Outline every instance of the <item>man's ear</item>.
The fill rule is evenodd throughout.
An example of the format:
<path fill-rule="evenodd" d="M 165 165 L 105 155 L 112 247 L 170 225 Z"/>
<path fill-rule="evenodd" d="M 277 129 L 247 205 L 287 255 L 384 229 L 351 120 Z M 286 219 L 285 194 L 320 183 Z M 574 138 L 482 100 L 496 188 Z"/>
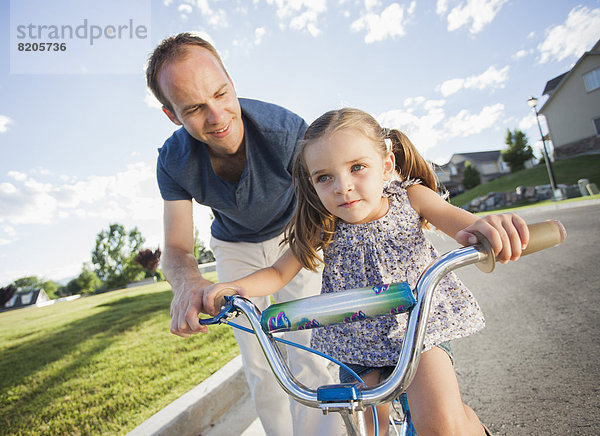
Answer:
<path fill-rule="evenodd" d="M 162 110 L 173 123 L 179 126 L 183 125 L 182 124 L 177 118 L 175 114 L 174 114 L 168 109 L 164 106 L 162 106 Z"/>

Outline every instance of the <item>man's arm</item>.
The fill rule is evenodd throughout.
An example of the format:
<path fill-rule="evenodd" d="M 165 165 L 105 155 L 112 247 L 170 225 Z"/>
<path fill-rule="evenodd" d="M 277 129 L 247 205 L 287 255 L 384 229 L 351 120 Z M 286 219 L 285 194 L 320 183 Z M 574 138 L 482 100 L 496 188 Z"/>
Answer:
<path fill-rule="evenodd" d="M 203 310 L 202 304 L 204 289 L 213 284 L 201 275 L 198 269 L 198 264 L 193 252 L 194 244 L 193 212 L 191 200 L 164 201 L 164 221 L 165 243 L 162 260 L 162 269 L 172 288 L 174 294 L 171 306 L 171 333 L 184 337 L 201 332 L 207 332 L 207 327 L 199 325 L 198 316 Z"/>

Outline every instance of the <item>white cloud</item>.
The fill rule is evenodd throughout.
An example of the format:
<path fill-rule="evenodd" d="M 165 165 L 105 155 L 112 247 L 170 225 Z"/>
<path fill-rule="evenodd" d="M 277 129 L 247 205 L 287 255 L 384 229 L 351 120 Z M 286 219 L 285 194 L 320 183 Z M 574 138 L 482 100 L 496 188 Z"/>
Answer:
<path fill-rule="evenodd" d="M 25 181 L 27 177 L 28 176 L 24 173 L 17 171 L 9 171 L 7 174 L 9 178 L 13 179 L 17 181 Z"/>
<path fill-rule="evenodd" d="M 15 240 L 17 235 L 15 228 L 11 226 L 7 225 L 3 225 L 1 226 L 0 227 L 0 246 L 9 244 Z"/>
<path fill-rule="evenodd" d="M 191 5 L 187 4 L 182 4 L 178 6 L 178 11 L 180 12 L 180 16 L 183 20 L 187 20 L 189 15 L 192 13 L 193 9 Z"/>
<path fill-rule="evenodd" d="M 407 134 L 407 135 L 415 145 L 421 154 L 425 154 L 426 151 L 436 145 L 442 137 L 442 130 L 440 126 L 446 116 L 444 109 L 445 100 L 427 100 L 422 97 L 416 97 L 414 98 L 407 98 L 404 102 L 404 109 L 391 110 L 380 114 L 375 117 L 381 125 L 385 127 L 398 129 Z"/>
<path fill-rule="evenodd" d="M 354 31 L 366 30 L 366 34 L 364 39 L 366 43 L 371 43 L 384 40 L 389 37 L 403 36 L 406 32 L 405 27 L 414 13 L 416 7 L 416 3 L 414 0 L 406 9 L 397 3 L 393 3 L 384 9 L 380 15 L 370 12 L 366 13 L 351 24 L 351 29 Z"/>
<path fill-rule="evenodd" d="M 508 79 L 509 65 L 499 70 L 492 66 L 490 66 L 486 71 L 479 75 L 470 76 L 464 79 L 458 78 L 448 80 L 437 86 L 436 88 L 445 98 L 463 89 L 473 89 L 482 90 L 488 88 L 503 88 Z"/>
<path fill-rule="evenodd" d="M 0 133 L 3 133 L 7 131 L 8 129 L 8 125 L 12 124 L 13 122 L 13 120 L 7 116 L 1 115 L 0 116 Z"/>
<path fill-rule="evenodd" d="M 404 109 L 391 110 L 380 114 L 375 117 L 382 126 L 390 128 L 396 128 L 406 133 L 422 155 L 425 155 L 426 151 L 436 146 L 440 141 L 460 137 L 465 137 L 476 134 L 496 125 L 504 112 L 504 105 L 498 104 L 484 107 L 480 113 L 473 114 L 464 109 L 455 115 L 448 118 L 445 112 L 445 100 L 427 100 L 421 97 L 405 99 Z"/>
<path fill-rule="evenodd" d="M 532 112 L 526 116 L 519 122 L 518 129 L 522 131 L 524 131 L 528 130 L 534 126 L 536 126 L 537 122 L 535 114 Z"/>
<path fill-rule="evenodd" d="M 525 50 L 524 49 L 517 51 L 512 57 L 513 59 L 518 60 L 528 55 L 533 51 L 529 50 Z"/>
<path fill-rule="evenodd" d="M 11 176 L 16 182 L 0 182 L 0 223 L 10 225 L 40 223 L 49 224 L 71 216 L 77 216 L 83 218 L 102 218 L 107 220 L 132 219 L 142 220 L 161 215 L 161 203 L 155 181 L 155 172 L 153 167 L 145 163 L 129 164 L 123 171 L 111 176 L 90 176 L 86 179 L 71 183 L 57 182 L 42 182 L 22 173 L 11 172 Z"/>
<path fill-rule="evenodd" d="M 260 27 L 255 29 L 255 35 L 254 44 L 257 45 L 261 44 L 263 38 L 266 34 L 267 33 L 265 28 L 264 27 Z"/>
<path fill-rule="evenodd" d="M 598 37 L 598 29 L 600 29 L 600 8 L 592 9 L 582 6 L 578 6 L 571 10 L 564 24 L 558 25 L 547 30 L 545 40 L 537 46 L 540 53 L 539 63 L 545 63 L 551 61 L 560 61 L 571 56 L 577 58 L 581 56 L 584 52 L 591 49 Z"/>
<path fill-rule="evenodd" d="M 448 138 L 461 137 L 465 137 L 479 133 L 491 127 L 497 123 L 504 111 L 504 105 L 500 103 L 494 105 L 484 107 L 479 114 L 472 114 L 465 110 L 460 111 L 457 115 L 449 118 L 444 124 L 444 137 Z"/>
<path fill-rule="evenodd" d="M 275 5 L 277 8 L 277 15 L 280 20 L 280 27 L 285 28 L 285 22 L 289 22 L 288 27 L 295 30 L 305 30 L 314 37 L 320 35 L 320 30 L 317 24 L 320 14 L 324 13 L 327 9 L 326 4 L 326 0 L 267 0 L 268 5 Z"/>
<path fill-rule="evenodd" d="M 448 0 L 438 0 L 436 6 L 436 14 L 440 15 L 444 15 L 447 12 L 448 8 Z"/>
<path fill-rule="evenodd" d="M 459 3 L 459 4 L 451 8 L 447 16 L 448 30 L 453 31 L 465 27 L 469 27 L 469 32 L 472 34 L 480 33 L 487 24 L 491 23 L 502 7 L 508 0 L 466 0 Z M 449 6 L 449 0 L 438 0 L 436 8 L 436 13 L 443 16 L 448 12 Z M 451 3 L 457 4 L 456 0 Z"/>
<path fill-rule="evenodd" d="M 220 27 L 228 27 L 227 15 L 224 9 L 214 10 L 211 6 L 211 0 L 180 0 L 177 9 L 182 20 L 187 21 L 194 11 L 195 7 L 205 19 L 206 18 L 208 25 L 209 25 L 215 28 Z M 173 0 L 166 0 L 163 4 L 168 7 L 173 3 Z"/>

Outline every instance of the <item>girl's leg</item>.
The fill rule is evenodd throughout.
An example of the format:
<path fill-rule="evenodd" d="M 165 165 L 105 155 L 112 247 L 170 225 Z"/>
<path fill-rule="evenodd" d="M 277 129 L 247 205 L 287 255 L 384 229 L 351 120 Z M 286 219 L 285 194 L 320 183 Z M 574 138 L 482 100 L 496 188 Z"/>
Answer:
<path fill-rule="evenodd" d="M 446 352 L 435 346 L 421 355 L 420 362 L 415 376 L 407 392 L 408 399 L 414 426 L 419 436 L 434 435 L 474 435 L 481 436 L 485 435 L 483 426 L 474 411 L 464 404 L 461 398 L 457 379 L 450 359 Z"/>
<path fill-rule="evenodd" d="M 388 436 L 389 428 L 389 404 L 385 404 L 377 407 L 378 427 L 380 436 Z M 380 383 L 381 379 L 381 374 L 376 370 L 362 376 L 362 378 L 366 385 L 370 387 L 374 386 Z M 369 435 L 374 436 L 374 428 L 372 408 L 368 407 L 365 413 L 365 418 Z"/>

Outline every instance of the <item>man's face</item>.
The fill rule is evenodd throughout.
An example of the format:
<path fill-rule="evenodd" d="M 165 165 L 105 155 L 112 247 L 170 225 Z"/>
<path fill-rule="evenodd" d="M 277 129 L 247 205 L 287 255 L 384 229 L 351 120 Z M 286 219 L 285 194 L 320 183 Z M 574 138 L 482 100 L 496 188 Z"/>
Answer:
<path fill-rule="evenodd" d="M 232 81 L 212 53 L 202 47 L 190 46 L 186 54 L 170 62 L 163 67 L 160 73 L 159 84 L 164 95 L 171 104 L 174 111 L 165 110 L 170 119 L 175 123 L 183 126 L 190 135 L 196 139 L 207 144 L 217 155 L 226 155 L 235 153 L 241 146 L 244 134 L 244 129 L 241 114 L 241 110 Z"/>

